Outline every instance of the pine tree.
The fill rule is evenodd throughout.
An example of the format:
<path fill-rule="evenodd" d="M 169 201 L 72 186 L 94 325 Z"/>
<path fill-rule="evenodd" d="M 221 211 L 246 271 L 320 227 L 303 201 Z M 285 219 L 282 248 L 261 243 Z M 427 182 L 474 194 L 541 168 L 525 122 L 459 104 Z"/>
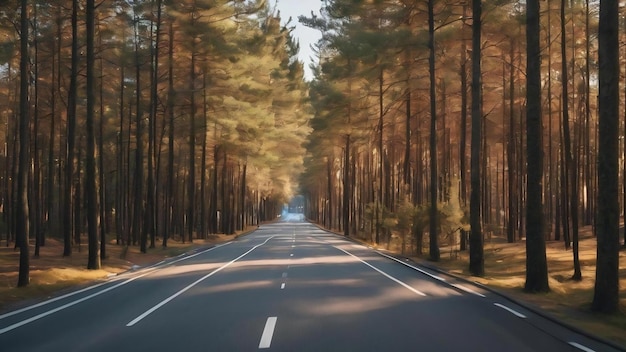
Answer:
<path fill-rule="evenodd" d="M 592 306 L 592 310 L 607 313 L 613 313 L 619 311 L 619 230 L 618 177 L 618 153 L 619 79 L 615 72 L 619 71 L 619 45 L 618 0 L 600 0 L 599 45 L 599 113 L 598 184 L 597 241 L 597 259 L 596 278 Z"/>
<path fill-rule="evenodd" d="M 543 222 L 542 185 L 543 169 L 541 135 L 542 137 L 541 122 L 541 97 L 539 27 L 539 0 L 528 0 L 527 5 L 527 106 L 526 110 L 527 128 L 527 138 L 528 176 L 527 183 L 528 191 L 526 222 L 526 247 L 527 251 L 526 266 L 526 279 L 524 290 L 528 292 L 549 292 L 547 263 Z"/>

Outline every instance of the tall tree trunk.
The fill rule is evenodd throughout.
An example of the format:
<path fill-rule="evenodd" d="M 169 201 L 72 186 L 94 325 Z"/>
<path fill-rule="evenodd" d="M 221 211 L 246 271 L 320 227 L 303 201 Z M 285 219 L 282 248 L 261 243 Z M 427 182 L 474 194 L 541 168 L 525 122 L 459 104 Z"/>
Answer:
<path fill-rule="evenodd" d="M 169 29 L 168 64 L 168 97 L 167 101 L 168 123 L 168 167 L 167 176 L 166 209 L 165 230 L 164 232 L 162 246 L 167 248 L 167 242 L 173 231 L 174 215 L 174 139 L 175 133 L 174 114 L 174 108 L 175 96 L 173 71 L 174 61 L 173 57 L 174 41 L 173 23 L 170 22 Z"/>
<path fill-rule="evenodd" d="M 86 7 L 86 45 L 87 67 L 86 88 L 87 92 L 86 117 L 87 142 L 86 159 L 86 173 L 85 186 L 87 202 L 88 244 L 88 261 L 87 268 L 94 270 L 100 268 L 99 243 L 98 231 L 99 227 L 98 198 L 98 185 L 96 171 L 96 152 L 95 125 L 94 127 L 95 113 L 95 75 L 94 71 L 95 67 L 94 47 L 95 27 L 95 7 L 94 0 L 87 0 Z"/>
<path fill-rule="evenodd" d="M 158 96 L 157 92 L 159 73 L 159 55 L 160 33 L 162 9 L 162 0 L 156 0 L 157 12 L 157 16 L 155 29 L 156 35 L 152 49 L 151 72 L 150 112 L 148 123 L 148 161 L 147 170 L 148 174 L 147 185 L 147 196 L 145 218 L 145 225 L 143 229 L 144 236 L 150 235 L 150 248 L 154 248 L 156 240 L 156 197 L 155 174 L 155 169 L 154 165 L 155 155 L 156 121 Z"/>
<path fill-rule="evenodd" d="M 343 220 L 343 228 L 344 236 L 349 237 L 350 235 L 350 188 L 351 190 L 350 181 L 350 159 L 351 137 L 349 133 L 346 137 L 346 142 L 344 148 L 343 190 L 342 214 Z M 350 123 L 348 120 L 348 124 Z"/>
<path fill-rule="evenodd" d="M 67 137 L 66 152 L 65 183 L 65 208 L 63 212 L 64 221 L 63 219 L 64 249 L 63 256 L 70 256 L 72 252 L 71 246 L 73 229 L 73 207 L 75 206 L 73 201 L 74 195 L 74 177 L 76 128 L 76 110 L 78 63 L 78 35 L 77 30 L 78 4 L 78 0 L 72 0 L 72 7 L 71 23 L 72 29 L 71 61 L 70 84 L 68 94 L 67 117 L 67 126 L 66 139 Z"/>
<path fill-rule="evenodd" d="M 470 205 L 470 258 L 469 269 L 472 274 L 476 276 L 484 276 L 483 237 L 481 223 L 481 209 L 480 205 L 481 191 L 481 178 L 480 165 L 481 157 L 480 153 L 482 142 L 482 113 L 481 50 L 481 23 L 482 7 L 481 0 L 472 0 L 472 11 L 473 15 L 472 34 L 472 81 L 471 85 L 472 89 L 471 118 L 472 123 L 471 138 L 471 182 Z"/>
<path fill-rule="evenodd" d="M 326 209 L 325 220 L 326 218 L 325 226 L 330 229 L 333 229 L 333 218 L 332 214 L 333 204 L 333 195 L 332 172 L 332 160 L 335 158 L 328 158 L 327 163 L 327 183 L 326 196 L 327 194 L 326 201 Z"/>
<path fill-rule="evenodd" d="M 207 239 L 207 208 L 206 193 L 207 171 L 206 173 L 207 155 L 208 112 L 207 91 L 207 73 L 208 69 L 205 67 L 203 74 L 203 86 L 202 90 L 203 94 L 203 108 L 202 139 L 201 162 L 200 191 L 200 238 Z"/>
<path fill-rule="evenodd" d="M 548 231 L 552 231 L 552 224 L 554 224 L 554 233 L 555 241 L 558 233 L 560 237 L 560 228 L 559 221 L 555 221 L 554 217 L 558 212 L 558 188 L 555 184 L 557 179 L 555 171 L 555 161 L 553 155 L 554 150 L 553 141 L 553 123 L 552 106 L 553 102 L 552 87 L 552 71 L 550 68 L 547 73 L 547 85 L 548 127 L 548 141 L 549 175 L 548 202 L 549 206 L 548 227 Z M 548 61 L 548 67 L 552 67 L 552 45 L 551 24 L 552 26 L 551 15 L 552 10 L 550 0 L 547 0 L 547 19 L 548 23 L 547 30 L 547 37 L 546 41 Z"/>
<path fill-rule="evenodd" d="M 247 162 L 244 163 L 241 173 L 240 197 L 241 207 L 240 205 L 241 212 L 240 216 L 241 222 L 241 226 L 240 230 L 245 230 L 247 226 L 246 216 L 246 212 L 247 180 Z"/>
<path fill-rule="evenodd" d="M 29 203 L 30 216 L 33 220 L 31 221 L 30 232 L 33 233 L 35 240 L 35 246 L 34 257 L 39 257 L 42 237 L 43 233 L 41 227 L 41 211 L 42 207 L 41 190 L 41 165 L 39 149 L 39 79 L 39 56 L 38 33 L 38 18 L 37 3 L 33 4 L 33 25 L 34 67 L 32 68 L 34 77 L 33 82 L 34 95 L 33 99 L 34 103 L 32 139 L 33 140 L 31 158 L 32 156 L 32 196 L 29 196 L 30 205 Z"/>
<path fill-rule="evenodd" d="M 82 144 L 83 136 L 81 136 L 77 143 L 76 164 L 76 168 L 74 180 L 74 205 L 73 209 L 74 231 L 73 235 L 74 237 L 74 242 L 77 247 L 79 252 L 83 249 L 81 247 L 82 241 L 81 235 L 82 236 L 84 228 L 83 209 L 86 209 L 85 196 L 83 193 L 83 179 L 84 167 L 83 153 L 85 146 Z"/>
<path fill-rule="evenodd" d="M 541 139 L 542 134 L 541 117 L 541 63 L 539 39 L 540 30 L 539 21 L 539 0 L 527 0 L 527 7 L 527 110 L 526 114 L 527 124 L 527 176 L 526 247 L 527 254 L 526 263 L 526 280 L 524 290 L 528 292 L 545 292 L 549 291 L 546 253 L 543 220 L 542 185 L 541 181 L 543 176 L 542 146 Z"/>
<path fill-rule="evenodd" d="M 598 172 L 597 250 L 597 265 L 592 310 L 607 313 L 613 313 L 619 311 L 619 232 L 618 172 L 619 82 L 619 65 L 618 16 L 619 12 L 617 0 L 601 0 L 600 5 L 599 39 L 599 129 Z"/>
<path fill-rule="evenodd" d="M 622 199 L 623 205 L 622 203 L 623 211 L 622 209 L 623 223 L 623 228 L 622 232 L 623 240 L 623 245 L 626 249 L 626 76 L 625 74 L 623 83 L 624 91 L 624 103 L 625 105 L 623 119 L 623 131 L 625 139 L 623 145 L 623 153 L 622 157 L 623 159 L 622 172 L 623 176 L 622 181 L 622 193 L 623 197 Z M 626 33 L 626 21 L 621 21 L 624 23 L 623 32 Z M 626 70 L 626 68 L 623 69 Z"/>
<path fill-rule="evenodd" d="M 196 188 L 195 171 L 195 155 L 196 133 L 195 121 L 197 108 L 195 101 L 195 82 L 196 78 L 195 65 L 196 56 L 195 47 L 195 39 L 193 39 L 193 43 L 191 51 L 191 66 L 189 87 L 190 93 L 190 114 L 189 147 L 189 168 L 188 193 L 187 216 L 188 225 L 187 229 L 189 242 L 193 242 L 193 236 L 195 224 L 195 192 Z"/>
<path fill-rule="evenodd" d="M 565 244 L 565 249 L 568 250 L 571 248 L 571 241 L 569 221 L 569 210 L 568 206 L 569 202 L 569 193 L 567 185 L 568 173 L 567 174 L 563 137 L 563 126 L 562 122 L 559 126 L 559 148 L 560 166 L 559 170 L 560 180 L 560 206 L 561 210 L 559 217 L 563 234 L 563 240 Z M 562 100 L 559 107 L 560 117 L 562 117 Z"/>
<path fill-rule="evenodd" d="M 466 149 L 467 127 L 467 58 L 465 32 L 465 22 L 467 15 L 467 6 L 464 2 L 462 19 L 463 23 L 462 27 L 461 58 L 460 76 L 461 82 L 461 110 L 460 133 L 459 145 L 460 179 L 460 198 L 463 206 L 467 205 L 467 193 L 466 168 Z"/>
<path fill-rule="evenodd" d="M 125 67 L 126 63 L 124 59 L 120 64 L 119 90 L 119 119 L 120 117 L 119 132 L 117 138 L 116 154 L 117 162 L 116 185 L 116 193 L 117 197 L 116 202 L 117 207 L 116 216 L 116 244 L 124 243 L 125 247 L 130 244 L 126 241 L 126 237 L 122 237 L 122 233 L 128 233 L 128 229 L 125 225 L 126 203 L 127 192 L 125 192 L 127 179 L 125 176 L 125 157 L 124 138 L 125 134 L 124 130 L 125 122 L 124 116 L 125 72 Z M 124 54 L 124 50 L 122 48 L 122 54 Z M 124 34 L 122 38 L 126 38 Z"/>
<path fill-rule="evenodd" d="M 586 200 L 584 222 L 586 226 L 593 223 L 594 204 L 593 200 L 594 198 L 593 189 L 595 185 L 591 176 L 592 168 L 590 139 L 591 141 L 591 109 L 590 94 L 591 69 L 590 65 L 591 61 L 591 38 L 592 34 L 590 32 L 590 15 L 589 0 L 585 0 L 585 32 L 586 39 L 585 62 L 585 125 L 584 132 L 586 136 L 584 139 L 585 172 L 585 176 L 584 180 L 585 184 Z"/>
<path fill-rule="evenodd" d="M 134 190 L 135 194 L 132 227 L 133 244 L 136 244 L 137 236 L 141 235 L 140 242 L 140 251 L 145 254 L 148 239 L 144 237 L 145 233 L 142 230 L 142 224 L 144 208 L 143 189 L 143 170 L 144 166 L 143 159 L 143 112 L 141 98 L 141 64 L 140 55 L 139 20 L 138 16 L 135 12 L 134 25 L 135 57 L 135 79 L 136 87 L 135 96 L 136 114 L 135 118 L 136 124 L 136 145 L 135 156 L 134 181 Z"/>
<path fill-rule="evenodd" d="M 97 147 L 99 152 L 97 154 L 99 174 L 98 175 L 99 205 L 100 241 L 100 259 L 102 260 L 106 259 L 107 255 L 106 250 L 107 220 L 106 216 L 107 212 L 106 205 L 106 187 L 104 163 L 104 143 L 103 139 L 104 129 L 104 112 L 105 108 L 104 97 L 104 86 L 103 82 L 104 72 L 104 61 L 102 57 L 100 57 L 99 62 L 100 70 L 99 74 L 100 78 L 99 93 L 99 108 L 98 145 Z M 99 47 L 102 48 L 102 37 L 100 29 L 100 21 L 98 16 Z"/>
<path fill-rule="evenodd" d="M 209 215 L 210 222 L 209 223 L 209 229 L 210 233 L 214 234 L 218 233 L 218 221 L 219 223 L 218 214 L 218 172 L 219 156 L 221 152 L 218 145 L 214 145 L 213 150 L 213 170 L 211 178 L 212 180 L 212 185 L 211 198 L 209 210 L 210 214 Z M 216 126 L 214 126 L 214 135 L 216 132 Z"/>
<path fill-rule="evenodd" d="M 515 242 L 515 231 L 518 227 L 519 219 L 516 204 L 517 197 L 516 179 L 518 175 L 516 168 L 516 134 L 515 111 L 515 84 L 514 63 L 515 41 L 511 38 L 510 43 L 509 62 L 509 134 L 506 143 L 507 150 L 508 182 L 508 212 L 507 241 L 511 243 Z"/>
<path fill-rule="evenodd" d="M 29 228 L 28 185 L 29 143 L 29 125 L 30 123 L 28 93 L 29 83 L 29 74 L 28 39 L 29 34 L 28 27 L 29 23 L 28 16 L 28 0 L 21 0 L 20 31 L 20 89 L 19 138 L 19 159 L 17 181 L 16 236 L 17 244 L 20 250 L 18 278 L 17 287 L 24 287 L 28 285 L 30 281 L 29 271 L 29 238 L 28 240 Z"/>
<path fill-rule="evenodd" d="M 383 90 L 384 72 L 381 64 L 379 75 L 379 101 L 378 138 L 379 166 L 378 170 L 379 175 L 378 182 L 378 200 L 376 204 L 376 237 L 375 239 L 377 246 L 380 242 L 380 234 L 382 226 L 382 222 L 384 222 L 384 206 L 385 202 L 384 195 L 385 197 L 384 180 L 384 154 L 383 150 L 384 146 L 384 99 Z M 330 179 L 330 172 L 328 176 Z"/>
<path fill-rule="evenodd" d="M 57 223 L 52 219 L 55 219 L 54 214 L 54 206 L 58 203 L 59 199 L 54 196 L 55 192 L 55 157 L 54 151 L 56 140 L 56 127 L 55 129 L 57 115 L 56 106 L 57 79 L 60 74 L 59 66 L 56 63 L 61 61 L 61 57 L 58 51 L 60 47 L 61 43 L 60 35 L 58 34 L 61 30 L 60 19 L 60 9 L 58 9 L 58 17 L 55 19 L 58 38 L 53 41 L 52 54 L 50 100 L 51 104 L 50 108 L 51 112 L 47 164 L 47 183 L 46 188 L 47 198 L 47 203 L 45 216 L 46 224 L 46 232 L 49 234 Z M 41 245 L 45 246 L 45 236 L 43 236 Z"/>
<path fill-rule="evenodd" d="M 438 210 L 437 201 L 438 197 L 437 176 L 437 134 L 436 98 L 435 51 L 434 4 L 434 0 L 428 0 L 428 24 L 429 38 L 428 42 L 429 52 L 429 66 L 430 88 L 430 113 L 431 117 L 430 132 L 430 192 L 429 237 L 430 241 L 429 254 L 431 260 L 435 261 L 439 261 L 440 257 L 440 252 L 438 244 Z"/>
<path fill-rule="evenodd" d="M 577 186 L 578 174 L 577 167 L 572 154 L 572 149 L 571 134 L 569 126 L 569 117 L 568 70 L 566 50 L 565 21 L 565 0 L 561 0 L 561 55 L 562 63 L 561 68 L 563 104 L 562 108 L 563 114 L 563 129 L 566 170 L 566 185 L 568 186 L 570 201 L 570 211 L 573 247 L 574 269 L 573 279 L 578 281 L 582 279 L 579 256 L 578 243 L 578 184 Z"/>

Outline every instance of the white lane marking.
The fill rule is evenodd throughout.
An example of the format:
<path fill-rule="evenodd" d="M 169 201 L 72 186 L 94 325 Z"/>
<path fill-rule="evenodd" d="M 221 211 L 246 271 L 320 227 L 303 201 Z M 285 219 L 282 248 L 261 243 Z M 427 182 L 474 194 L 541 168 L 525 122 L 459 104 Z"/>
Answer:
<path fill-rule="evenodd" d="M 366 265 L 383 275 L 393 281 L 403 286 L 409 290 L 417 294 L 422 296 L 426 296 L 427 295 L 422 292 L 417 290 L 407 284 L 392 276 L 377 268 L 356 256 L 349 252 L 348 252 L 341 248 L 335 246 L 335 248 L 339 250 L 356 259 Z"/>
<path fill-rule="evenodd" d="M 227 243 L 220 244 L 203 251 L 184 257 L 171 262 L 168 262 L 167 265 L 171 265 L 181 261 L 187 260 L 197 256 L 203 254 L 230 244 L 232 244 L 232 242 L 225 242 Z M 154 265 L 150 267 L 155 267 L 158 265 Z M 185 253 L 181 254 L 184 255 Z"/>
<path fill-rule="evenodd" d="M 478 292 L 472 290 L 462 285 L 449 283 L 451 286 L 463 291 L 469 293 L 485 298 L 486 296 Z"/>
<path fill-rule="evenodd" d="M 17 328 L 35 321 L 52 314 L 83 302 L 90 299 L 127 284 L 135 280 L 145 276 L 149 274 L 150 272 L 131 278 L 120 283 L 89 295 L 75 301 L 66 304 L 45 312 L 24 320 L 11 325 L 4 328 L 0 330 L 0 335 Z"/>
<path fill-rule="evenodd" d="M 129 279 L 120 284 L 111 287 L 104 290 L 85 297 L 78 300 L 56 308 L 12 325 L 1 330 L 0 333 L 1 334 L 19 327 L 41 318 L 77 304 L 124 285 L 139 278 L 140 278 L 152 273 L 155 270 L 151 270 L 141 275 L 130 279 Z M 26 307 L 0 315 L 0 320 L 58 301 L 99 287 L 107 284 L 111 282 L 104 282 L 99 284 L 88 287 L 54 298 Z M 169 265 L 192 258 L 198 255 L 205 253 L 232 243 L 231 241 L 223 244 L 212 247 L 208 249 L 186 257 L 171 262 L 165 263 Z M 158 263 L 147 268 L 155 269 L 160 265 Z M 114 282 L 122 279 L 110 281 Z M 184 253 L 178 256 L 184 255 Z"/>
<path fill-rule="evenodd" d="M 439 276 L 430 273 L 424 270 L 404 262 L 393 257 L 378 251 L 375 252 L 378 253 L 378 254 L 392 260 L 411 268 L 434 279 L 440 281 L 444 282 L 447 281 L 443 278 Z"/>
<path fill-rule="evenodd" d="M 398 259 L 378 251 L 375 252 L 380 255 L 397 262 L 401 264 L 411 268 L 436 280 L 440 281 L 451 286 L 463 291 L 485 298 L 486 296 L 482 294 L 464 286 L 447 282 L 445 278 L 432 274 L 422 269 L 404 262 Z"/>
<path fill-rule="evenodd" d="M 290 257 L 293 257 L 293 254 L 290 254 Z"/>
<path fill-rule="evenodd" d="M 526 318 L 526 316 L 521 313 L 518 312 L 504 305 L 498 303 L 494 303 L 494 305 L 501 308 L 506 310 L 520 318 Z"/>
<path fill-rule="evenodd" d="M 275 327 L 277 321 L 277 317 L 268 317 L 261 338 L 258 349 L 265 349 L 270 347 Z"/>
<path fill-rule="evenodd" d="M 83 292 L 88 291 L 107 284 L 108 282 L 104 282 L 93 286 L 87 287 L 77 291 L 73 292 L 42 302 L 7 313 L 0 315 L 0 320 L 35 308 L 52 303 L 56 301 L 64 299 Z"/>
<path fill-rule="evenodd" d="M 592 349 L 578 343 L 574 342 L 569 342 L 570 345 L 583 351 L 588 352 L 594 352 L 596 351 Z"/>
<path fill-rule="evenodd" d="M 267 242 L 275 236 L 271 236 L 262 243 L 255 246 L 238 257 L 234 259 L 220 267 L 216 269 L 190 284 L 181 290 L 172 295 L 159 303 L 142 314 L 125 325 L 129 327 L 134 325 L 152 313 L 172 300 L 185 292 L 204 280 L 212 276 L 227 267 L 234 263 L 248 254 L 257 248 L 267 243 Z"/>
<path fill-rule="evenodd" d="M 293 248 L 296 246 L 294 245 L 290 246 Z"/>
<path fill-rule="evenodd" d="M 285 288 L 285 283 L 282 283 L 281 286 L 281 290 Z"/>

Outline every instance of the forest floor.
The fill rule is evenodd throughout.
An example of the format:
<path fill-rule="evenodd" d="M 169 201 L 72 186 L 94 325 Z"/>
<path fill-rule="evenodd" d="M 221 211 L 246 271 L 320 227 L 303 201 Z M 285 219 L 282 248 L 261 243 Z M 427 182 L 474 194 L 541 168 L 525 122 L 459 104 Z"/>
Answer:
<path fill-rule="evenodd" d="M 563 241 L 549 241 L 546 245 L 548 265 L 550 292 L 545 294 L 530 294 L 523 292 L 526 268 L 525 257 L 525 241 L 519 241 L 511 244 L 507 243 L 505 237 L 493 236 L 486 238 L 484 246 L 485 262 L 485 277 L 473 277 L 469 272 L 469 251 L 458 251 L 458 246 L 441 246 L 441 260 L 435 263 L 427 260 L 428 256 L 404 256 L 424 265 L 438 268 L 444 271 L 488 287 L 532 308 L 536 308 L 569 325 L 615 343 L 626 350 L 626 249 L 620 250 L 620 299 L 621 313 L 612 315 L 593 313 L 590 309 L 595 282 L 596 240 L 589 226 L 580 230 L 580 258 L 583 281 L 571 281 L 573 273 L 573 250 L 566 250 Z M 390 251 L 401 256 L 399 245 L 391 246 Z M 429 247 L 425 245 L 425 252 Z"/>

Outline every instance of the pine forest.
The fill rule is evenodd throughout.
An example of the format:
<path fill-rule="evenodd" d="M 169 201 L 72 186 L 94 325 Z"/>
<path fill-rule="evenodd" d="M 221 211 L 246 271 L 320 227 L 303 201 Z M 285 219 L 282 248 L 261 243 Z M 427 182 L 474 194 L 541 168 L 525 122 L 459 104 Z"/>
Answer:
<path fill-rule="evenodd" d="M 626 15 L 617 0 L 521 0 L 321 0 L 319 13 L 292 19 L 282 18 L 272 1 L 254 0 L 20 0 L 3 0 L 0 15 L 0 188 L 1 205 L 0 244 L 20 249 L 19 287 L 28 285 L 29 261 L 51 237 L 64 243 L 62 255 L 68 257 L 86 240 L 89 253 L 87 268 L 98 269 L 110 246 L 137 246 L 145 253 L 174 239 L 189 242 L 215 234 L 233 234 L 275 219 L 292 196 L 303 195 L 305 217 L 324 228 L 382 246 L 399 245 L 403 254 L 415 254 L 439 262 L 442 247 L 450 242 L 469 252 L 469 270 L 476 276 L 484 275 L 484 237 L 499 234 L 509 242 L 526 242 L 526 292 L 549 292 L 545 242 L 560 242 L 572 254 L 572 280 L 582 280 L 578 250 L 580 228 L 591 226 L 598 242 L 596 283 L 592 309 L 603 312 L 619 311 L 620 218 L 626 217 L 626 75 Z M 305 77 L 305 63 L 298 58 L 299 42 L 291 33 L 295 22 L 320 31 L 312 77 Z"/>

